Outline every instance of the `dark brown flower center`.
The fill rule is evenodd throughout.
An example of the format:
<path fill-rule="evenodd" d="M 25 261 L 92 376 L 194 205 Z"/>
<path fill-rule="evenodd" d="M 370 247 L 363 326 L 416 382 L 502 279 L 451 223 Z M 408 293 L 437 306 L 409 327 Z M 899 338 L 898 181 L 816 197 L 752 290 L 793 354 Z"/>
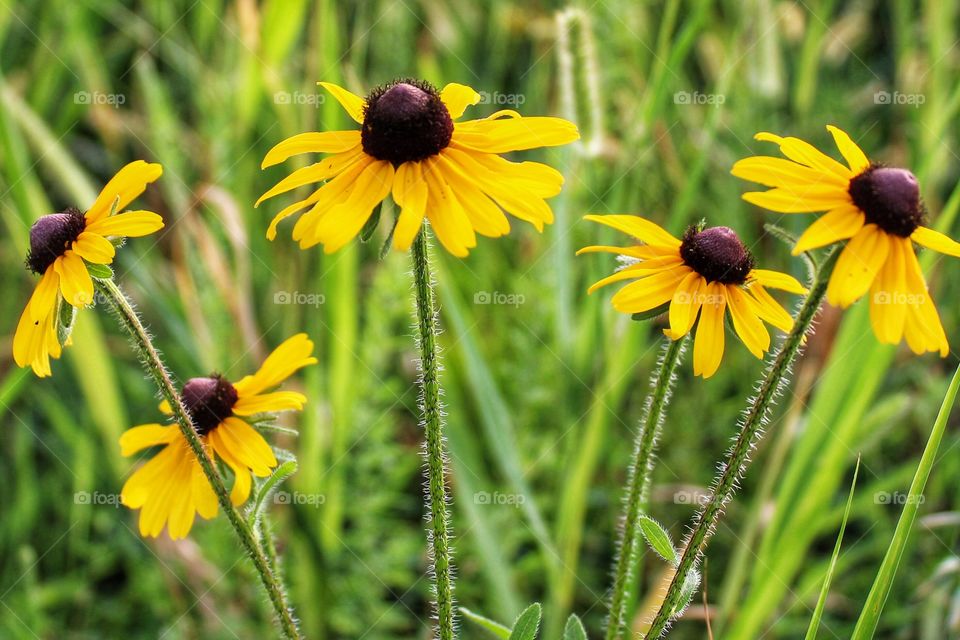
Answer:
<path fill-rule="evenodd" d="M 198 435 L 204 436 L 233 414 L 233 407 L 238 399 L 238 393 L 231 383 L 217 373 L 209 377 L 193 378 L 187 381 L 182 390 L 181 395 L 184 405 L 195 425 Z"/>
<path fill-rule="evenodd" d="M 709 282 L 719 282 L 723 284 L 743 284 L 753 267 L 753 258 L 733 230 L 727 227 L 713 227 L 700 230 L 693 225 L 685 231 L 679 253 L 685 264 L 701 275 Z"/>
<path fill-rule="evenodd" d="M 875 224 L 887 233 L 902 237 L 909 237 L 924 221 L 924 209 L 920 199 L 919 186 L 916 177 L 906 169 L 872 166 L 850 180 L 849 192 L 856 206 L 864 213 L 866 222 Z"/>
<path fill-rule="evenodd" d="M 44 273 L 51 264 L 67 250 L 85 228 L 85 219 L 83 213 L 77 209 L 71 207 L 60 213 L 49 214 L 41 217 L 33 224 L 30 230 L 30 249 L 27 256 L 26 263 L 27 268 L 38 275 Z"/>
<path fill-rule="evenodd" d="M 397 166 L 405 162 L 420 161 L 437 154 L 450 143 L 454 127 L 453 121 L 437 90 L 431 85 L 425 82 L 407 79 L 398 81 L 375 90 L 367 97 L 361 139 L 364 152 L 380 160 L 386 160 Z"/>

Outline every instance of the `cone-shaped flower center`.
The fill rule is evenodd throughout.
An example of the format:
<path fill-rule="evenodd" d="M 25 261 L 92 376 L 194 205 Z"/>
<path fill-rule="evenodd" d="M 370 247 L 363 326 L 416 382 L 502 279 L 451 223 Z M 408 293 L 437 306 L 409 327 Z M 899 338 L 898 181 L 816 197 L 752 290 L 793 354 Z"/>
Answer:
<path fill-rule="evenodd" d="M 855 204 L 865 215 L 866 222 L 875 224 L 887 233 L 907 238 L 923 223 L 924 211 L 920 200 L 919 187 L 916 177 L 906 169 L 880 167 L 872 166 L 853 178 L 849 185 L 849 192 Z"/>
<path fill-rule="evenodd" d="M 182 400 L 187 411 L 190 415 L 200 436 L 206 435 L 226 418 L 231 416 L 233 407 L 238 399 L 238 393 L 232 384 L 221 376 L 216 374 L 209 377 L 191 378 L 184 386 L 181 393 Z"/>
<path fill-rule="evenodd" d="M 709 282 L 719 282 L 723 284 L 743 284 L 753 267 L 753 258 L 733 230 L 727 227 L 714 227 L 698 230 L 694 225 L 685 232 L 680 249 L 680 254 L 686 265 L 693 269 Z"/>
<path fill-rule="evenodd" d="M 406 162 L 423 160 L 437 154 L 449 144 L 454 128 L 452 118 L 435 88 L 424 82 L 413 80 L 402 80 L 375 90 L 367 97 L 361 139 L 364 152 L 376 159 L 390 161 L 395 167 Z"/>
<path fill-rule="evenodd" d="M 26 265 L 33 273 L 43 274 L 52 263 L 67 250 L 85 228 L 85 219 L 83 213 L 74 208 L 69 208 L 63 212 L 45 215 L 38 219 L 32 226 L 30 232 L 30 248 L 26 261 Z"/>

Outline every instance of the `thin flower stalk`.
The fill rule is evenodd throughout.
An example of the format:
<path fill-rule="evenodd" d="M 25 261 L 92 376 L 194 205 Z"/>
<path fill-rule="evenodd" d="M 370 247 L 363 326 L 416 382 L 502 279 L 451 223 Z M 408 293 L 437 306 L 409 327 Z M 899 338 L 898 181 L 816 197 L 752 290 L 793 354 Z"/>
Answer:
<path fill-rule="evenodd" d="M 283 587 L 271 569 L 270 563 L 245 519 L 234 506 L 220 474 L 202 443 L 159 354 L 152 342 L 138 315 L 126 297 L 113 281 L 108 279 L 95 279 L 94 285 L 131 339 L 135 350 L 145 369 L 171 407 L 176 422 L 200 465 L 231 525 L 259 575 L 263 586 L 277 616 L 281 629 L 287 638 L 297 640 L 301 637 Z"/>
<path fill-rule="evenodd" d="M 700 560 L 728 502 L 732 499 L 750 461 L 749 455 L 761 440 L 772 402 L 778 395 L 810 329 L 826 294 L 829 281 L 839 252 L 834 249 L 815 275 L 812 285 L 797 314 L 793 327 L 784 340 L 761 382 L 755 395 L 745 410 L 739 432 L 714 482 L 712 495 L 702 506 L 694 521 L 693 528 L 683 546 L 683 552 L 669 587 L 645 637 L 649 639 L 661 638 L 669 624 L 681 611 L 683 585 Z"/>
<path fill-rule="evenodd" d="M 618 543 L 610 610 L 606 633 L 607 640 L 615 640 L 621 637 L 626 623 L 627 607 L 635 581 L 634 572 L 639 554 L 640 542 L 639 521 L 647 495 L 654 463 L 654 453 L 666 411 L 669 404 L 678 367 L 686 350 L 687 336 L 674 340 L 667 338 L 660 358 L 659 365 L 651 380 L 651 389 L 647 397 L 644 411 L 634 445 L 633 457 L 625 490 L 624 510 Z"/>

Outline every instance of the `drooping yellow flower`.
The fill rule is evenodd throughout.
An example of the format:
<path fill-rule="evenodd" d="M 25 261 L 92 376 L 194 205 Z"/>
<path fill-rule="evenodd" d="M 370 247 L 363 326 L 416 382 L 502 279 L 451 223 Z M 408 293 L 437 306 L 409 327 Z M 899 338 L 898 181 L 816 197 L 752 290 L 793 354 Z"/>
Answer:
<path fill-rule="evenodd" d="M 93 302 L 93 284 L 87 264 L 108 265 L 114 260 L 115 246 L 108 238 L 139 237 L 153 233 L 163 227 L 162 218 L 156 213 L 140 210 L 122 212 L 125 208 L 162 174 L 162 166 L 140 160 L 126 165 L 105 186 L 91 207 L 84 214 L 75 208 L 43 216 L 34 223 L 30 231 L 30 249 L 26 262 L 28 268 L 41 277 L 19 321 L 13 344 L 14 359 L 19 367 L 31 366 L 36 375 L 43 377 L 51 375 L 49 357 L 60 358 L 61 345 L 57 329 L 57 313 L 63 303 L 79 309 Z"/>
<path fill-rule="evenodd" d="M 787 312 L 767 291 L 766 287 L 802 294 L 807 291 L 796 279 L 784 273 L 754 268 L 754 260 L 734 231 L 726 227 L 689 227 L 682 239 L 678 239 L 656 224 L 641 217 L 629 215 L 591 215 L 584 218 L 614 228 L 640 240 L 642 244 L 627 247 L 605 246 L 586 246 L 577 253 L 606 252 L 621 255 L 628 262 L 626 266 L 591 286 L 590 293 L 605 285 L 625 280 L 634 280 L 613 295 L 612 304 L 616 310 L 631 314 L 652 312 L 662 307 L 669 317 L 669 327 L 663 333 L 675 341 L 691 331 L 699 316 L 694 343 L 693 374 L 709 378 L 718 370 L 724 351 L 724 319 L 728 310 L 735 331 L 753 355 L 760 359 L 769 350 L 771 340 L 763 320 L 787 333 L 793 327 L 793 320 Z"/>
<path fill-rule="evenodd" d="M 234 385 L 218 374 L 188 380 L 181 391 L 181 398 L 211 458 L 219 457 L 235 474 L 230 500 L 238 506 L 249 498 L 253 476 L 267 477 L 278 462 L 269 444 L 243 417 L 292 410 L 301 410 L 307 399 L 303 394 L 292 391 L 269 391 L 302 367 L 316 363 L 317 359 L 311 356 L 314 344 L 305 334 L 296 334 L 277 347 L 255 374 L 246 376 Z M 166 525 L 170 538 L 177 539 L 187 536 L 197 514 L 206 519 L 214 518 L 218 510 L 217 497 L 178 426 L 153 423 L 130 428 L 120 439 L 122 454 L 128 457 L 144 449 L 158 445 L 165 447 L 127 479 L 120 494 L 122 503 L 132 509 L 140 509 L 139 529 L 142 536 L 157 537 Z M 160 410 L 170 416 L 170 406 L 164 401 Z"/>
<path fill-rule="evenodd" d="M 879 342 L 896 345 L 905 338 L 910 349 L 917 354 L 935 350 L 945 357 L 950 350 L 947 339 L 914 250 L 913 243 L 960 258 L 960 243 L 923 225 L 925 214 L 916 177 L 906 169 L 883 167 L 871 162 L 845 132 L 834 126 L 827 127 L 847 165 L 842 164 L 800 139 L 759 132 L 754 138 L 778 144 L 785 158 L 759 156 L 740 160 L 733 166 L 733 175 L 771 187 L 769 191 L 745 193 L 744 199 L 760 207 L 783 213 L 827 212 L 807 228 L 798 240 L 794 254 L 848 240 L 839 257 L 826 290 L 829 303 L 845 308 L 869 292 L 871 324 Z"/>
<path fill-rule="evenodd" d="M 358 235 L 376 206 L 390 194 L 401 210 L 393 235 L 393 247 L 408 250 L 426 217 L 441 244 L 454 256 L 463 257 L 476 245 L 476 234 L 499 238 L 511 229 L 503 210 L 541 230 L 554 217 L 545 199 L 558 194 L 564 181 L 561 174 L 549 166 L 534 162 L 510 162 L 497 154 L 565 144 L 579 138 L 575 124 L 555 117 L 523 117 L 514 110 L 503 110 L 483 119 L 457 122 L 468 106 L 477 104 L 482 97 L 469 86 L 449 83 L 440 93 L 429 83 L 406 79 L 376 89 L 364 99 L 332 83 L 320 83 L 362 128 L 358 130 L 302 133 L 279 143 L 264 157 L 263 168 L 275 165 L 299 153 L 332 154 L 313 165 L 299 169 L 264 194 L 257 203 L 304 185 L 325 182 L 312 195 L 283 209 L 271 222 L 266 237 L 274 239 L 279 221 L 306 209 L 293 228 L 293 237 L 303 249 L 322 243 L 326 253 L 333 253 Z"/>

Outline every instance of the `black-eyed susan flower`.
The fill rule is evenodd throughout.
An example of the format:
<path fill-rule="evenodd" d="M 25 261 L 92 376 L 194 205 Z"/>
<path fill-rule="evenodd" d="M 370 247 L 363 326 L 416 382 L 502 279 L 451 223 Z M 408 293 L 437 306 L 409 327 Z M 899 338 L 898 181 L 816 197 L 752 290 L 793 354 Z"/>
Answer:
<path fill-rule="evenodd" d="M 91 207 L 84 213 L 75 208 L 43 216 L 34 223 L 30 231 L 30 249 L 26 261 L 27 269 L 41 277 L 19 321 L 13 344 L 14 359 L 19 367 L 30 366 L 39 377 L 51 375 L 50 358 L 60 358 L 62 346 L 57 327 L 59 307 L 66 304 L 79 309 L 92 303 L 94 287 L 88 265 L 110 265 L 115 257 L 115 245 L 110 239 L 145 236 L 163 228 L 163 220 L 158 214 L 145 210 L 123 211 L 126 207 L 163 173 L 161 165 L 136 160 L 122 168 L 102 190 Z"/>
<path fill-rule="evenodd" d="M 287 206 L 271 222 L 266 237 L 275 239 L 278 222 L 304 209 L 291 234 L 303 249 L 320 244 L 331 254 L 359 235 L 377 205 L 391 193 L 400 210 L 393 236 L 393 247 L 407 251 L 426 217 L 441 244 L 453 255 L 463 257 L 476 245 L 476 236 L 501 237 L 511 229 L 504 211 L 535 226 L 539 231 L 554 218 L 546 199 L 558 194 L 564 181 L 561 173 L 543 163 L 507 161 L 498 154 L 569 143 L 579 138 L 576 125 L 556 117 L 523 117 L 514 110 L 503 110 L 483 119 L 457 122 L 468 106 L 478 104 L 481 95 L 468 86 L 450 83 L 440 92 L 426 82 L 406 79 L 379 87 L 363 98 L 331 83 L 320 83 L 361 126 L 360 130 L 301 133 L 278 144 L 265 156 L 262 167 L 273 166 L 299 153 L 331 154 L 315 164 L 299 169 L 264 194 L 257 203 L 307 184 L 325 182 L 307 198 Z"/>
<path fill-rule="evenodd" d="M 724 323 L 727 310 L 737 334 L 753 355 L 761 359 L 770 347 L 770 337 L 763 320 L 787 333 L 792 328 L 793 320 L 784 308 L 767 292 L 768 287 L 803 295 L 807 290 L 795 279 L 784 273 L 754 268 L 754 259 L 733 230 L 726 227 L 689 227 L 682 239 L 678 239 L 656 224 L 641 217 L 628 215 L 589 215 L 586 219 L 615 228 L 640 240 L 642 244 L 627 247 L 593 246 L 584 247 L 577 253 L 606 252 L 624 256 L 627 265 L 590 287 L 589 293 L 614 282 L 635 280 L 620 289 L 612 298 L 613 308 L 624 313 L 643 314 L 661 309 L 669 315 L 669 328 L 663 332 L 675 341 L 689 333 L 697 322 L 694 344 L 694 374 L 708 378 L 717 371 L 724 351 Z"/>
<path fill-rule="evenodd" d="M 188 380 L 181 391 L 182 401 L 211 457 L 220 458 L 232 471 L 235 478 L 230 497 L 234 505 L 243 504 L 251 494 L 252 476 L 267 477 L 278 463 L 273 450 L 260 433 L 242 418 L 255 415 L 302 409 L 307 399 L 302 393 L 291 391 L 271 391 L 300 368 L 318 362 L 312 355 L 314 343 L 303 333 L 288 339 L 273 351 L 257 372 L 234 383 L 217 374 Z M 197 514 L 206 519 L 214 517 L 218 510 L 217 497 L 178 426 L 155 423 L 133 427 L 122 435 L 120 442 L 123 456 L 130 456 L 150 447 L 163 446 L 162 450 L 129 477 L 121 492 L 121 502 L 131 509 L 140 509 L 139 529 L 142 536 L 157 537 L 166 525 L 170 538 L 177 539 L 187 536 Z M 161 411 L 170 415 L 170 406 L 163 402 Z"/>
<path fill-rule="evenodd" d="M 795 254 L 847 240 L 828 283 L 827 298 L 830 303 L 845 308 L 869 292 L 871 324 L 879 342 L 896 345 L 905 338 L 910 349 L 917 354 L 935 350 L 945 357 L 949 350 L 948 342 L 914 250 L 913 243 L 960 258 L 960 243 L 923 225 L 925 214 L 915 176 L 906 169 L 884 167 L 871 162 L 845 132 L 834 126 L 827 126 L 847 165 L 842 164 L 801 139 L 758 133 L 755 139 L 776 143 L 787 159 L 761 156 L 740 160 L 733 166 L 733 175 L 771 187 L 769 191 L 745 193 L 744 199 L 760 207 L 783 213 L 825 212 L 800 237 L 794 249 Z"/>

